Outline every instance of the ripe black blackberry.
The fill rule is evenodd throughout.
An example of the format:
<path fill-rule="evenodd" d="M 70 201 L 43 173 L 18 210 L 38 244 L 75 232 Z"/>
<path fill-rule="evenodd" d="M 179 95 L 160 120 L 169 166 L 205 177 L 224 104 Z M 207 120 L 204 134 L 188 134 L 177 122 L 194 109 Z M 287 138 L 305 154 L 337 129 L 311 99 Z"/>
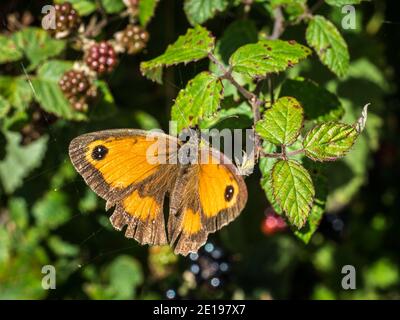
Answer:
<path fill-rule="evenodd" d="M 61 89 L 65 96 L 74 108 L 78 111 L 87 111 L 87 102 L 90 98 L 95 96 L 95 89 L 90 80 L 83 71 L 74 70 L 66 71 L 59 81 L 59 85 Z"/>
<path fill-rule="evenodd" d="M 103 42 L 96 43 L 91 46 L 86 53 L 85 61 L 89 68 L 99 74 L 102 74 L 106 72 L 111 72 L 115 67 L 117 63 L 117 55 L 115 50 L 113 46 L 109 43 L 105 41 L 101 41 Z"/>
<path fill-rule="evenodd" d="M 65 3 L 55 5 L 56 21 L 56 27 L 55 32 L 59 34 L 64 33 L 67 35 L 78 29 L 81 22 L 81 19 L 77 11 L 73 8 L 72 4 L 68 2 L 63 2 Z"/>
<path fill-rule="evenodd" d="M 137 25 L 132 25 L 130 24 L 121 32 L 116 35 L 117 40 L 119 43 L 125 50 L 129 54 L 135 54 L 139 52 L 144 48 L 145 48 L 149 39 L 149 33 L 141 27 Z"/>

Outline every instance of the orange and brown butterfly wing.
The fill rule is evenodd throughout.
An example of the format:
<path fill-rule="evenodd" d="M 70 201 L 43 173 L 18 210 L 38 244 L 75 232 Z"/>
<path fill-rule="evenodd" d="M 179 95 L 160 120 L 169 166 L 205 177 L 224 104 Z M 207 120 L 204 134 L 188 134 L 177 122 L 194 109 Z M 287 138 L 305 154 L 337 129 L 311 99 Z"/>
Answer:
<path fill-rule="evenodd" d="M 237 168 L 221 153 L 213 149 L 208 163 L 198 164 L 192 165 L 181 171 L 177 179 L 173 194 L 168 222 L 168 233 L 170 244 L 175 246 L 175 253 L 185 255 L 191 252 L 197 252 L 200 247 L 205 244 L 208 234 L 216 231 L 226 225 L 237 217 L 245 206 L 247 199 L 247 189 L 243 179 L 238 173 Z M 220 159 L 219 163 L 214 159 Z"/>
<path fill-rule="evenodd" d="M 170 245 L 175 247 L 174 252 L 178 254 L 186 255 L 191 252 L 197 252 L 200 247 L 206 242 L 208 233 L 204 227 L 204 221 L 202 221 L 201 207 L 198 192 L 198 177 L 199 165 L 187 165 L 182 166 L 175 184 L 170 201 L 170 208 L 168 220 L 168 236 Z"/>
<path fill-rule="evenodd" d="M 246 185 L 236 166 L 224 155 L 213 148 L 209 163 L 200 164 L 199 181 L 199 185 L 198 190 L 201 207 L 206 230 L 211 233 L 220 229 L 235 219 L 244 208 L 247 201 L 247 190 Z M 214 159 L 221 159 L 219 164 Z"/>
<path fill-rule="evenodd" d="M 69 152 L 71 160 L 77 171 L 81 174 L 85 181 L 96 193 L 107 201 L 106 208 L 117 207 L 110 219 L 114 227 L 120 231 L 127 224 L 126 236 L 134 238 L 142 244 L 167 244 L 163 211 L 163 203 L 165 195 L 172 187 L 176 178 L 177 165 L 148 162 L 148 151 L 160 138 L 168 142 L 159 144 L 167 147 L 155 149 L 158 154 L 165 152 L 167 158 L 177 147 L 177 143 L 173 138 L 163 134 L 152 134 L 151 138 L 146 131 L 139 130 L 119 129 L 117 130 L 109 130 L 82 135 L 74 139 L 70 145 Z"/>

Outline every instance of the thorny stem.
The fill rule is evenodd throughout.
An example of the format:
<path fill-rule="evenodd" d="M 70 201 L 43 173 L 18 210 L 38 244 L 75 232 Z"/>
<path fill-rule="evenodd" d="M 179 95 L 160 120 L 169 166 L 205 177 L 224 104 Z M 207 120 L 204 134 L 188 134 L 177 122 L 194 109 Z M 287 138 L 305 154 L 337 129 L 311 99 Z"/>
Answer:
<path fill-rule="evenodd" d="M 250 104 L 252 108 L 253 116 L 253 131 L 256 123 L 261 119 L 260 107 L 264 102 L 257 97 L 257 95 L 249 91 L 237 82 L 232 75 L 232 71 L 230 68 L 226 68 L 212 53 L 209 53 L 208 56 L 211 61 L 219 67 L 223 74 L 220 78 L 228 80 L 247 100 Z M 255 155 L 257 161 L 261 150 L 261 141 L 259 136 L 255 133 L 255 145 L 256 151 Z"/>
<path fill-rule="evenodd" d="M 296 150 L 288 152 L 282 150 L 282 152 L 278 153 L 267 153 L 262 150 L 261 149 L 260 154 L 262 157 L 273 158 L 277 158 L 285 160 L 287 160 L 288 157 L 303 153 L 304 151 L 304 149 L 299 149 L 297 150 Z"/>
<path fill-rule="evenodd" d="M 275 19 L 272 33 L 271 34 L 269 37 L 270 40 L 278 39 L 282 34 L 284 32 L 285 26 L 285 20 L 282 11 L 281 7 L 278 6 L 278 7 L 274 9 L 274 13 L 273 14 Z"/>

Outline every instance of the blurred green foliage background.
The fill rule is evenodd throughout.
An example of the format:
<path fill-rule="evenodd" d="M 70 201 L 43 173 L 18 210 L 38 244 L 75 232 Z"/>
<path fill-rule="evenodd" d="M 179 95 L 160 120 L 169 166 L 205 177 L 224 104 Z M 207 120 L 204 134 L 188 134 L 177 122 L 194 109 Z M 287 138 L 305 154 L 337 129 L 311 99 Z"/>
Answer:
<path fill-rule="evenodd" d="M 356 6 L 357 26 L 355 30 L 340 30 L 347 42 L 351 57 L 350 69 L 346 77 L 338 79 L 314 57 L 287 72 L 286 77 L 302 76 L 312 79 L 338 96 L 345 110 L 343 122 L 354 122 L 366 102 L 371 104 L 366 130 L 349 155 L 342 160 L 327 164 L 325 169 L 329 196 L 325 216 L 310 243 L 306 245 L 288 230 L 271 234 L 264 231 L 265 215 L 270 206 L 260 185 L 259 170 L 245 180 L 249 190 L 248 204 L 238 219 L 209 238 L 210 244 L 200 251 L 198 257 L 177 257 L 167 248 L 141 246 L 113 229 L 104 208 L 105 203 L 92 192 L 74 170 L 68 158 L 68 145 L 71 139 L 82 133 L 111 128 L 161 128 L 167 131 L 171 105 L 179 90 L 200 71 L 208 67 L 204 61 L 166 69 L 163 86 L 144 79 L 139 70 L 139 63 L 159 54 L 190 26 L 181 1 L 161 0 L 147 29 L 151 38 L 145 50 L 134 56 L 122 55 L 115 71 L 102 79 L 110 86 L 103 91 L 103 100 L 88 110 L 89 121 L 78 122 L 67 108 L 63 116 L 54 117 L 47 112 L 40 126 L 40 135 L 26 143 L 21 128 L 32 121 L 33 111 L 41 109 L 41 104 L 31 101 L 31 87 L 14 84 L 48 60 L 45 56 L 0 64 L 0 97 L 9 97 L 17 107 L 11 116 L 1 117 L 2 129 L 0 141 L 0 299 L 147 299 L 168 298 L 331 299 L 400 299 L 399 272 L 400 233 L 399 172 L 399 84 L 400 71 L 398 66 L 400 29 L 394 1 L 372 1 Z M 207 21 L 206 26 L 219 40 L 230 25 L 238 20 L 249 19 L 259 31 L 269 32 L 272 21 L 263 8 L 262 1 L 255 1 L 248 13 L 243 4 L 238 4 Z M 6 35 L 15 32 L 10 15 L 22 20 L 27 11 L 32 17 L 29 25 L 40 26 L 41 8 L 46 1 L 1 1 L 1 34 Z M 341 287 L 342 265 L 355 265 L 357 273 L 357 290 L 346 290 Z M 53 264 L 57 271 L 57 290 L 42 290 L 42 265 Z M 282 37 L 304 43 L 304 24 L 286 29 Z M 324 5 L 318 10 L 339 26 L 342 16 L 340 8 Z M 117 20 L 108 25 L 98 37 L 107 39 L 127 21 Z M 80 54 L 69 47 L 60 49 L 61 59 L 74 61 Z M 21 90 L 16 94 L 13 85 Z"/>

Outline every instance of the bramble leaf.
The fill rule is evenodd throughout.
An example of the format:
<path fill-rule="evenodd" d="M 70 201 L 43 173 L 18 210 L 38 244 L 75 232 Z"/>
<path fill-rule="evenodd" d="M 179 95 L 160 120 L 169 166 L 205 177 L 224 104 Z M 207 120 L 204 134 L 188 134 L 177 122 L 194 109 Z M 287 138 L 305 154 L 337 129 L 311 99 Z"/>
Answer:
<path fill-rule="evenodd" d="M 294 234 L 306 244 L 310 241 L 313 235 L 317 229 L 322 219 L 327 199 L 328 193 L 327 187 L 326 178 L 323 174 L 319 169 L 317 164 L 314 162 L 309 161 L 309 162 L 304 163 L 306 168 L 308 168 L 311 173 L 312 171 L 312 179 L 314 183 L 315 187 L 315 195 L 312 208 L 310 214 L 304 227 L 298 230 L 294 230 Z M 311 164 L 308 167 L 307 164 Z"/>
<path fill-rule="evenodd" d="M 318 161 L 333 161 L 340 157 L 342 157 L 350 150 L 359 134 L 354 127 L 346 124 L 331 122 L 329 123 L 324 123 L 315 127 L 308 132 L 303 142 L 303 147 L 306 155 L 313 160 Z"/>
<path fill-rule="evenodd" d="M 13 193 L 22 183 L 24 178 L 34 169 L 39 166 L 46 150 L 48 137 L 44 136 L 26 146 L 21 146 L 20 143 L 21 138 L 19 134 L 11 132 L 5 132 L 5 134 L 7 141 L 5 158 L 0 163 L 0 178 L 5 191 L 9 194 Z"/>
<path fill-rule="evenodd" d="M 135 259 L 130 256 L 122 255 L 118 257 L 109 265 L 108 270 L 110 282 L 110 286 L 114 289 L 116 299 L 131 299 L 135 296 L 137 287 L 143 282 L 144 278 L 142 268 L 139 262 Z"/>
<path fill-rule="evenodd" d="M 47 229 L 54 229 L 65 223 L 71 216 L 71 212 L 66 194 L 61 192 L 52 190 L 48 192 L 40 199 L 34 204 L 33 209 L 33 213 L 37 225 L 43 227 Z"/>
<path fill-rule="evenodd" d="M 299 163 L 293 160 L 278 160 L 273 167 L 271 178 L 274 197 L 279 206 L 285 213 L 288 218 L 289 222 L 299 228 L 303 227 L 310 213 L 315 193 L 313 182 L 307 170 Z"/>
<path fill-rule="evenodd" d="M 177 121 L 177 131 L 179 132 L 184 128 L 198 124 L 200 119 L 209 119 L 215 114 L 219 107 L 223 94 L 223 88 L 221 80 L 214 75 L 208 72 L 202 72 L 196 76 L 196 77 L 189 81 L 186 87 L 180 91 L 172 108 L 171 115 L 172 120 Z"/>
<path fill-rule="evenodd" d="M 344 109 L 341 104 L 337 96 L 311 80 L 302 78 L 297 78 L 295 79 L 287 79 L 282 85 L 280 92 L 280 96 L 291 96 L 296 98 L 300 102 L 304 109 L 305 119 L 314 121 L 318 123 L 323 122 L 337 120 L 341 119 L 344 113 Z"/>
<path fill-rule="evenodd" d="M 20 110 L 23 110 L 27 108 L 32 99 L 33 94 L 32 89 L 27 81 L 24 76 L 13 77 L 7 76 L 0 76 L 0 94 L 4 96 L 12 106 Z"/>
<path fill-rule="evenodd" d="M 101 0 L 101 3 L 107 13 L 112 14 L 117 13 L 121 11 L 125 8 L 125 6 L 122 0 Z M 139 4 L 141 2 L 140 0 Z"/>
<path fill-rule="evenodd" d="M 350 59 L 347 45 L 341 34 L 333 24 L 322 16 L 316 15 L 310 21 L 306 31 L 306 39 L 309 45 L 314 48 L 322 63 L 326 65 L 329 69 L 339 77 L 343 77 L 347 73 L 349 66 L 349 61 Z"/>
<path fill-rule="evenodd" d="M 215 0 L 211 1 L 207 0 L 184 0 L 184 10 L 189 21 L 192 25 L 201 24 L 213 17 L 219 12 L 223 11 L 228 7 L 229 1 L 227 0 Z"/>
<path fill-rule="evenodd" d="M 13 38 L 8 36 L 0 35 L 0 64 L 8 62 L 12 62 L 21 59 L 23 55 L 22 52 L 17 46 Z"/>
<path fill-rule="evenodd" d="M 139 21 L 142 26 L 146 26 L 154 15 L 155 10 L 159 1 L 160 0 L 142 0 L 140 1 L 139 2 L 139 11 L 138 15 Z"/>
<path fill-rule="evenodd" d="M 261 157 L 259 161 L 259 166 L 262 176 L 260 182 L 261 186 L 264 191 L 268 201 L 274 209 L 275 213 L 282 215 L 283 211 L 282 210 L 276 201 L 273 193 L 272 182 L 272 169 L 277 161 L 277 159 L 273 158 L 265 157 Z M 272 153 L 277 152 L 277 147 L 271 143 L 264 141 L 263 144 L 263 151 L 267 153 Z"/>
<path fill-rule="evenodd" d="M 303 122 L 303 109 L 297 100 L 292 97 L 281 97 L 274 103 L 272 107 L 268 109 L 264 112 L 263 119 L 257 122 L 256 127 L 256 132 L 264 139 L 276 145 L 289 145 L 293 143 L 300 133 Z"/>
<path fill-rule="evenodd" d="M 272 40 L 262 40 L 254 44 L 248 44 L 241 47 L 232 54 L 229 62 L 233 70 L 237 72 L 246 74 L 254 78 L 263 78 L 270 73 L 283 71 L 293 66 L 306 57 L 311 54 L 311 50 L 305 46 L 299 44 L 294 41 Z"/>
<path fill-rule="evenodd" d="M 40 63 L 45 61 L 50 58 L 59 54 L 64 50 L 65 46 L 65 41 L 52 38 L 49 33 L 44 30 L 39 28 L 29 27 L 30 28 L 25 28 L 19 31 L 13 35 L 15 43 L 19 50 L 23 51 L 26 56 L 30 61 L 29 70 L 32 70 L 37 67 Z"/>
<path fill-rule="evenodd" d="M 32 85 L 34 89 L 34 97 L 37 102 L 40 103 L 42 108 L 48 112 L 70 120 L 82 120 L 86 119 L 86 115 L 82 113 L 75 111 L 67 100 L 59 87 L 58 82 L 64 72 L 68 70 L 72 67 L 72 63 L 65 61 L 52 60 L 54 61 L 48 61 L 39 68 L 36 77 L 32 79 Z"/>
<path fill-rule="evenodd" d="M 214 49 L 214 39 L 208 30 L 198 25 L 196 27 L 189 29 L 185 35 L 179 37 L 177 41 L 167 47 L 165 53 L 151 60 L 141 63 L 140 68 L 143 75 L 154 81 L 161 83 L 162 81 L 162 68 L 180 63 L 187 63 L 192 61 L 196 61 L 205 57 Z"/>

